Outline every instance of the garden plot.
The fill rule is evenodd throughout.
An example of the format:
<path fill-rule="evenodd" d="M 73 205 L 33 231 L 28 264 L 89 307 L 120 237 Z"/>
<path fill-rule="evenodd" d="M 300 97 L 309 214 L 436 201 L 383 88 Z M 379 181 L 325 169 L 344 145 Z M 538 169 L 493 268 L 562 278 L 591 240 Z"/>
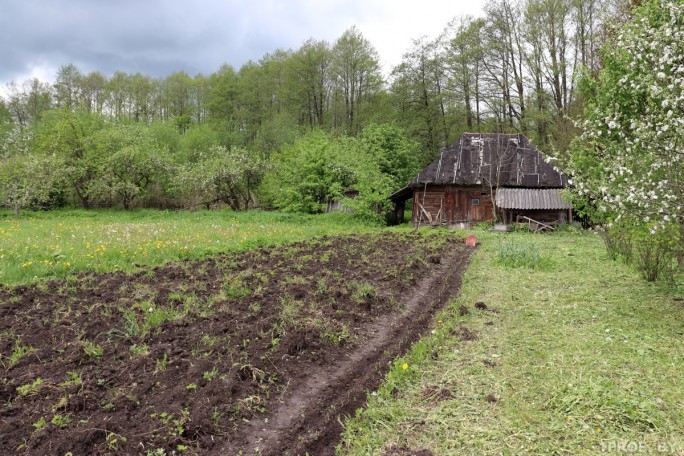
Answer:
<path fill-rule="evenodd" d="M 57 454 L 237 454 L 332 453 L 341 429 L 338 416 L 351 413 L 364 402 L 366 393 L 378 385 L 389 361 L 406 349 L 428 323 L 434 311 L 458 290 L 461 275 L 470 255 L 461 238 L 451 232 L 433 231 L 332 237 L 151 268 L 138 273 L 81 274 L 67 279 L 0 290 L 0 397 L 4 405 L 0 413 L 0 454 Z"/>

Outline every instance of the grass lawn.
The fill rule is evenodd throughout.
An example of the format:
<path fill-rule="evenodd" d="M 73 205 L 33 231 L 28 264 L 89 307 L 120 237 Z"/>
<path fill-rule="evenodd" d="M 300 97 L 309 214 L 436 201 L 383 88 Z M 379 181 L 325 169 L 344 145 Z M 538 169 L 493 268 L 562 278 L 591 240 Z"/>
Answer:
<path fill-rule="evenodd" d="M 0 212 L 0 284 L 24 283 L 47 277 L 63 277 L 70 273 L 85 271 L 108 272 L 119 270 L 130 271 L 141 265 L 159 265 L 168 261 L 186 258 L 197 258 L 219 252 L 245 250 L 262 245 L 304 240 L 316 236 L 368 231 L 374 228 L 355 220 L 348 214 L 328 214 L 313 216 L 254 211 L 236 212 L 225 210 L 212 211 L 178 212 L 147 210 L 126 211 L 110 210 L 62 210 L 46 212 L 25 212 L 18 218 L 9 212 Z"/>
<path fill-rule="evenodd" d="M 684 288 L 644 282 L 631 267 L 609 260 L 599 236 L 587 232 L 542 235 L 506 233 L 506 244 L 500 245 L 501 234 L 478 233 L 482 245 L 466 274 L 460 295 L 435 318 L 433 331 L 393 365 L 384 385 L 370 395 L 368 407 L 346 421 L 346 430 L 338 453 L 358 455 L 415 454 L 453 455 L 458 454 L 595 454 L 599 453 L 684 454 Z M 517 247 L 540 254 L 539 268 L 506 266 L 497 260 L 500 249 L 508 251 Z M 476 302 L 484 303 L 489 310 L 476 309 Z"/>

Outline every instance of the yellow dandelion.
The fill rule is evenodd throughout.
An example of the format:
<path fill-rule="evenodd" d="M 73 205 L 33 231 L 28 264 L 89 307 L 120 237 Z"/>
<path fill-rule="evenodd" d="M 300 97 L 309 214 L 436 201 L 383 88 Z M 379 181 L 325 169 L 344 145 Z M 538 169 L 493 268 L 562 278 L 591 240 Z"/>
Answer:
<path fill-rule="evenodd" d="M 407 370 L 409 366 L 407 363 L 405 363 L 402 365 L 402 369 L 404 370 Z"/>

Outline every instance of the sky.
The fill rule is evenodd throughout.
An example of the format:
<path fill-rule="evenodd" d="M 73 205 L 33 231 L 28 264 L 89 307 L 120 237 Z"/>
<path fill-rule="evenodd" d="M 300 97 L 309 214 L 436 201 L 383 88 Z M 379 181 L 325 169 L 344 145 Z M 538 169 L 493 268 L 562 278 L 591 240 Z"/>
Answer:
<path fill-rule="evenodd" d="M 277 49 L 298 49 L 309 37 L 334 43 L 348 28 L 355 25 L 377 50 L 385 75 L 401 61 L 402 54 L 410 49 L 412 40 L 424 36 L 435 38 L 452 18 L 465 15 L 480 16 L 485 0 L 131 0 L 0 0 L 0 88 L 13 81 L 20 83 L 34 76 L 45 82 L 53 82 L 60 66 L 73 63 L 84 73 L 99 71 L 110 77 L 116 70 L 161 78 L 182 70 L 193 76 L 199 73 L 208 75 L 227 63 L 238 69 L 250 60 L 257 61 L 266 54 Z"/>

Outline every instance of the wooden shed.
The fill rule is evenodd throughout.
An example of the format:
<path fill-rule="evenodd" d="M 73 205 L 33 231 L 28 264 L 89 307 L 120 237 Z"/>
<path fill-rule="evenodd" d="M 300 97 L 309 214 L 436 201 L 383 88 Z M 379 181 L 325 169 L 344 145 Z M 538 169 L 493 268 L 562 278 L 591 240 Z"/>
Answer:
<path fill-rule="evenodd" d="M 406 201 L 412 198 L 412 223 L 417 224 L 460 226 L 466 227 L 471 224 L 496 219 L 509 224 L 518 215 L 543 217 L 546 222 L 564 223 L 571 220 L 571 204 L 562 201 L 559 190 L 567 186 L 568 178 L 547 163 L 532 143 L 522 134 L 478 133 L 465 133 L 453 144 L 441 151 L 438 157 L 416 176 L 407 186 L 390 196 L 394 204 L 392 218 L 396 221 L 402 221 Z M 518 203 L 519 199 L 525 202 L 521 207 Z M 536 193 L 531 190 L 545 190 Z"/>

